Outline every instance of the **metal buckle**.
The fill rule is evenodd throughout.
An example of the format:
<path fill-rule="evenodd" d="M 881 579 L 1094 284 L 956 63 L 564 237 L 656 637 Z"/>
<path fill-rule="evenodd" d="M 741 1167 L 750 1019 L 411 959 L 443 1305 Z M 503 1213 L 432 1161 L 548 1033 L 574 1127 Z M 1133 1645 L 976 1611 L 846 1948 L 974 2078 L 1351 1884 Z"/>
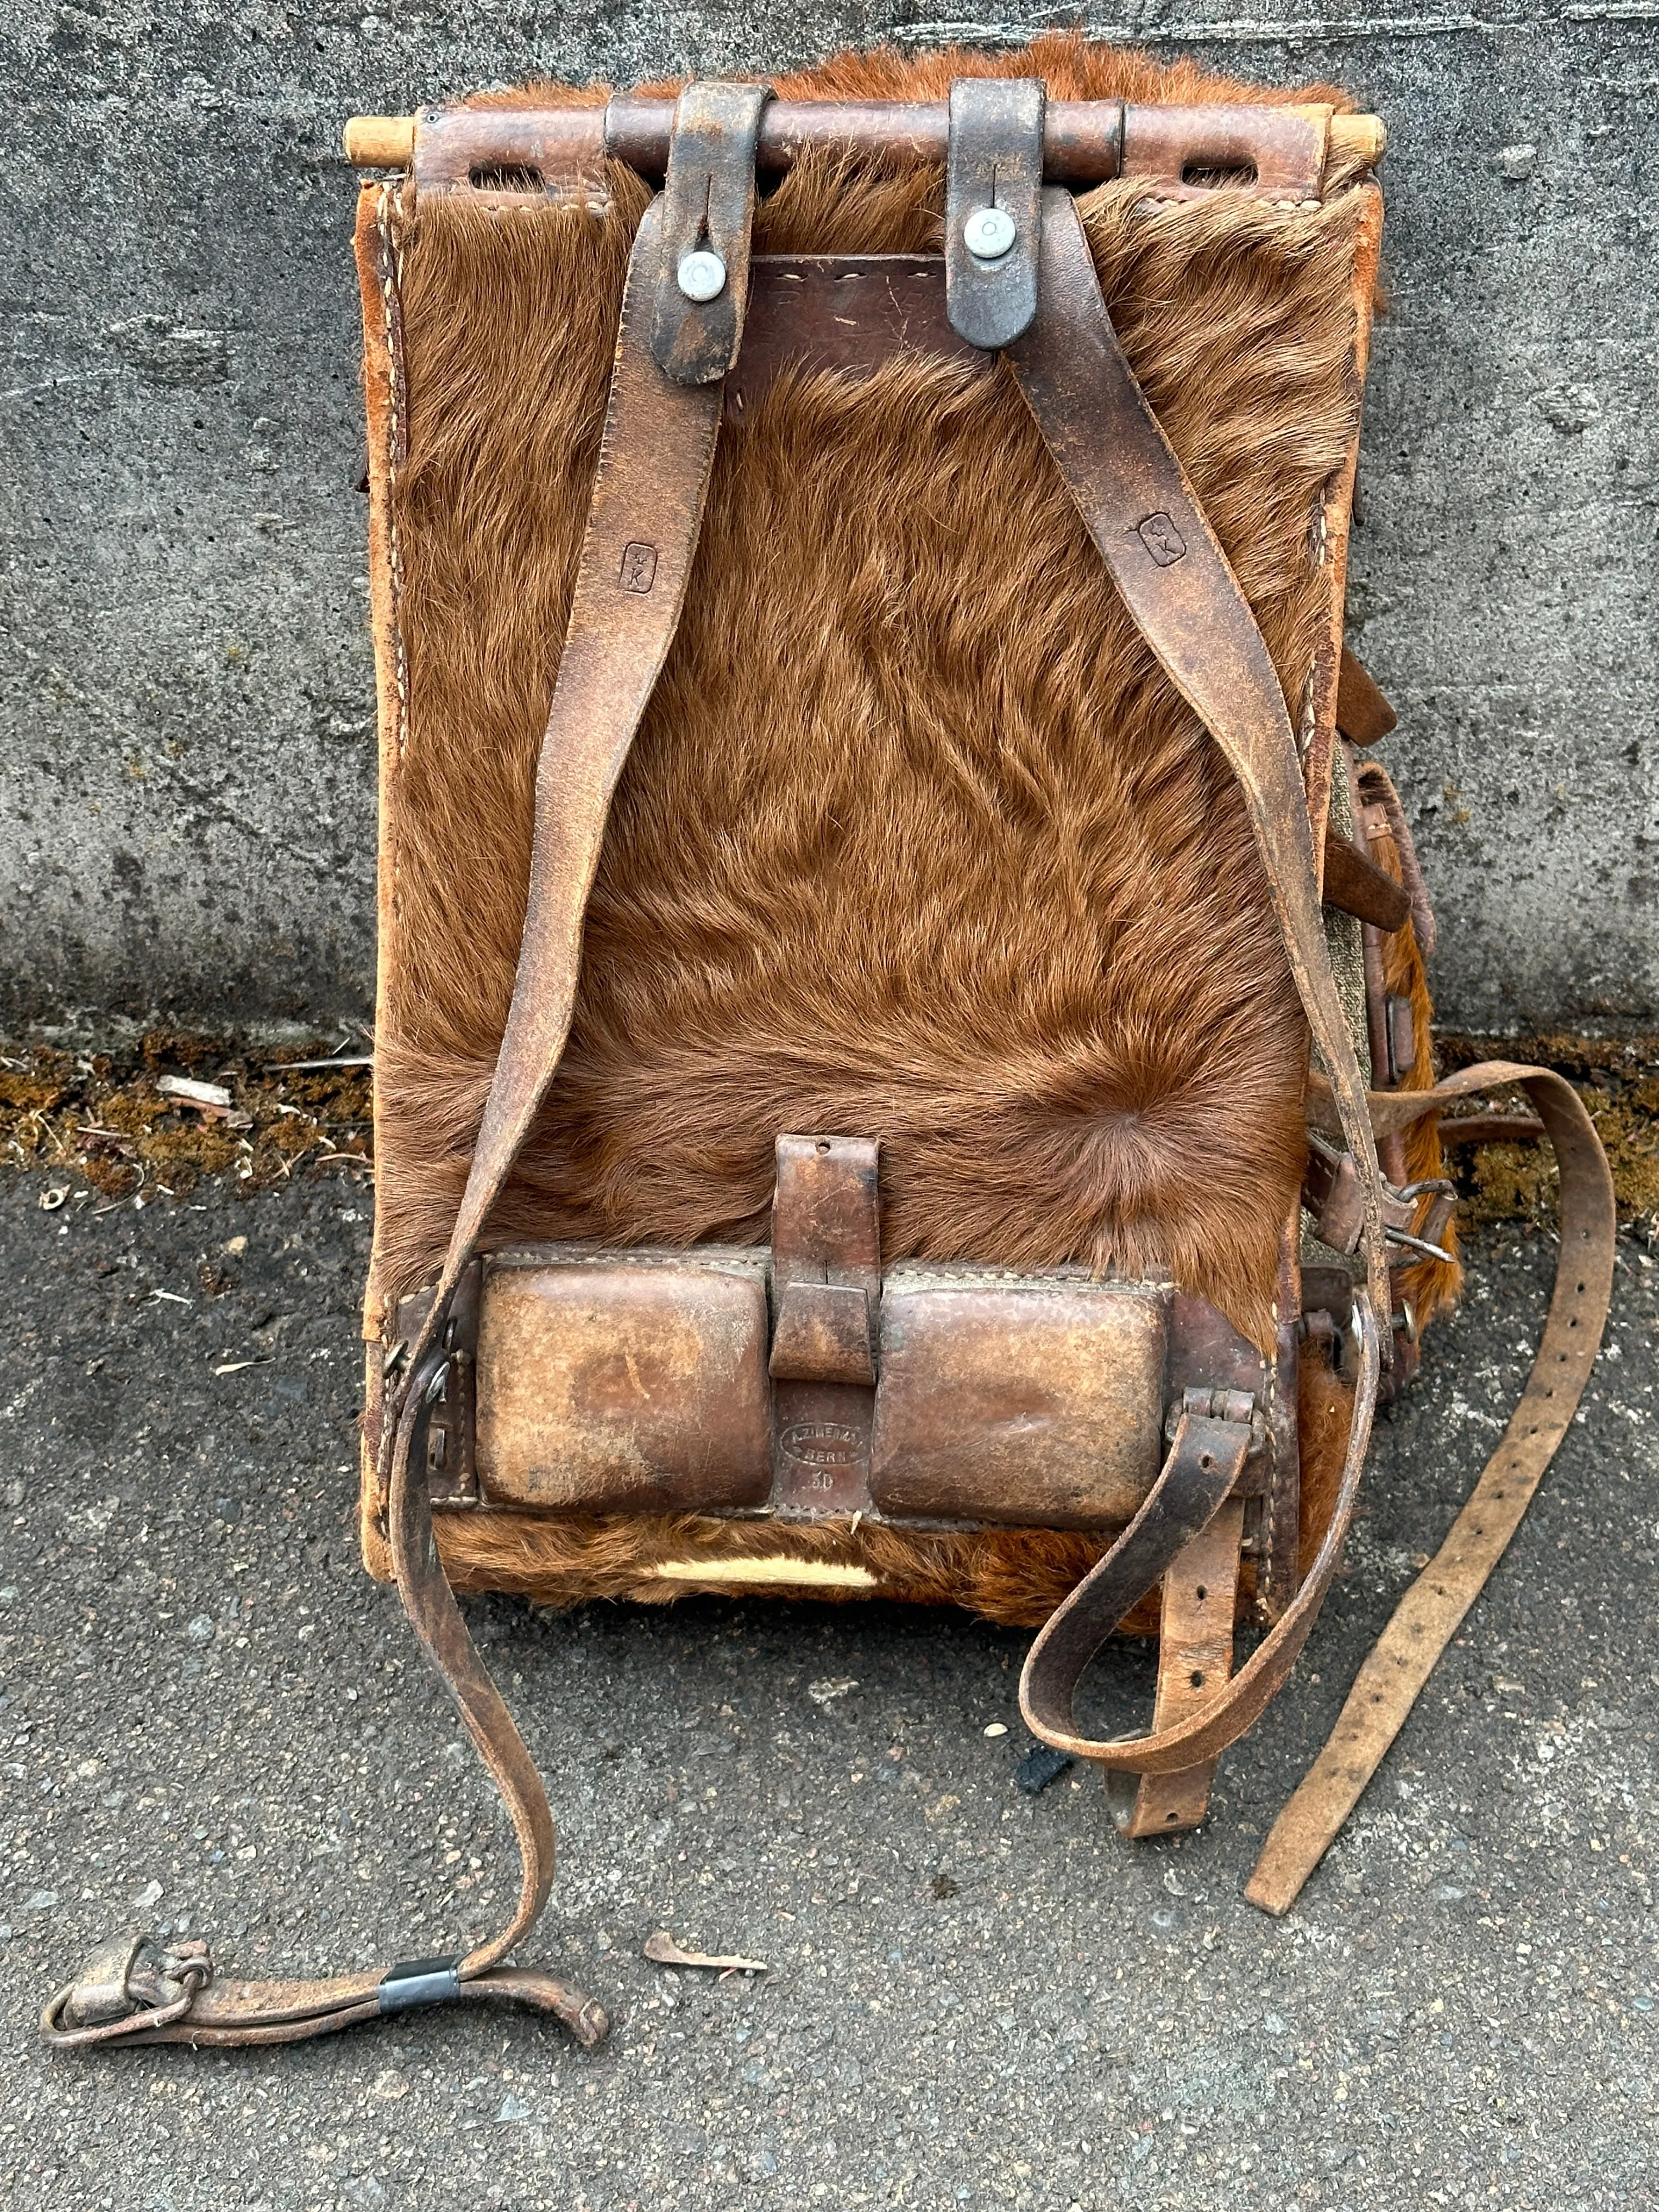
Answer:
<path fill-rule="evenodd" d="M 41 2012 L 42 2038 L 56 2047 L 71 2047 L 140 2035 L 171 2026 L 188 2014 L 198 1994 L 214 1977 L 208 1945 L 194 1939 L 167 1948 L 143 1930 L 132 1930 L 107 1941 L 89 1956 L 76 1979 L 57 1991 Z"/>

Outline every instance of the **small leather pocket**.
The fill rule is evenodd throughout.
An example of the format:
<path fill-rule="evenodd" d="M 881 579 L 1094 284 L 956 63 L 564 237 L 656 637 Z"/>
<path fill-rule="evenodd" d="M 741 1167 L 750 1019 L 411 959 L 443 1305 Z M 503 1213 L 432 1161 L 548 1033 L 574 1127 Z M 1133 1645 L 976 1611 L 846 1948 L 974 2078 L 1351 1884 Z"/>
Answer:
<path fill-rule="evenodd" d="M 477 1461 L 482 1493 L 494 1502 L 586 1513 L 728 1510 L 765 1504 L 772 1485 L 765 1252 L 704 1252 L 662 1255 L 559 1254 L 544 1249 L 495 1255 L 487 1265 L 478 1330 Z"/>
<path fill-rule="evenodd" d="M 897 1519 L 939 1519 L 1067 1528 L 1121 1526 L 1134 1515 L 1159 1469 L 1171 1292 L 1164 1285 L 1060 1277 L 1019 1278 L 989 1270 L 897 1267 L 884 1281 L 871 1479 L 871 1496 L 882 1514 Z"/>

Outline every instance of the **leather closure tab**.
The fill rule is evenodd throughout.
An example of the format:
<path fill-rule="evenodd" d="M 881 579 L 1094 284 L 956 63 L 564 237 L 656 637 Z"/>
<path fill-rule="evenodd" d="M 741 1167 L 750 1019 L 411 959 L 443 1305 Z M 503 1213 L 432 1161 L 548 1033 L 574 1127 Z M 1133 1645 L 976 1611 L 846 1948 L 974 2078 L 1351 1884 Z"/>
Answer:
<path fill-rule="evenodd" d="M 877 1374 L 874 1346 L 881 1287 L 878 1182 L 878 1144 L 865 1138 L 784 1135 L 776 1142 L 777 1180 L 773 1225 L 773 1291 L 775 1317 L 769 1370 L 774 1381 L 774 1508 L 819 1514 L 871 1510 L 870 1469 Z"/>
<path fill-rule="evenodd" d="M 799 1281 L 792 1284 L 780 1310 L 769 1362 L 769 1372 L 775 1379 L 847 1382 L 873 1388 L 876 1377 L 871 1340 L 870 1298 L 862 1288 L 851 1285 Z"/>
<path fill-rule="evenodd" d="M 773 1252 L 775 1325 L 769 1370 L 775 1380 L 875 1384 L 874 1323 L 881 1291 L 878 1181 L 878 1144 L 869 1139 L 785 1136 L 778 1139 Z"/>
<path fill-rule="evenodd" d="M 949 321 L 959 337 L 975 347 L 994 351 L 1012 343 L 1029 328 L 1036 313 L 1046 89 L 1042 79 L 959 79 L 951 86 L 945 253 Z"/>
<path fill-rule="evenodd" d="M 483 1263 L 475 1257 L 464 1270 L 457 1284 L 441 1340 L 447 1358 L 439 1395 L 434 1399 L 428 1431 L 426 1468 L 430 1499 L 434 1505 L 476 1505 L 479 1497 L 476 1461 L 476 1360 Z"/>
<path fill-rule="evenodd" d="M 677 102 L 663 198 L 662 244 L 650 346 L 659 367 L 675 382 L 697 386 L 720 382 L 738 357 L 747 301 L 751 230 L 756 194 L 755 161 L 761 116 L 772 94 L 767 86 L 705 82 L 687 86 Z"/>
<path fill-rule="evenodd" d="M 1334 827 L 1328 827 L 1324 841 L 1322 902 L 1390 934 L 1400 929 L 1412 915 L 1411 898 L 1406 888 Z"/>
<path fill-rule="evenodd" d="M 1390 733 L 1397 726 L 1396 712 L 1358 657 L 1345 645 L 1341 652 L 1335 714 L 1338 727 L 1352 744 L 1367 747 Z"/>

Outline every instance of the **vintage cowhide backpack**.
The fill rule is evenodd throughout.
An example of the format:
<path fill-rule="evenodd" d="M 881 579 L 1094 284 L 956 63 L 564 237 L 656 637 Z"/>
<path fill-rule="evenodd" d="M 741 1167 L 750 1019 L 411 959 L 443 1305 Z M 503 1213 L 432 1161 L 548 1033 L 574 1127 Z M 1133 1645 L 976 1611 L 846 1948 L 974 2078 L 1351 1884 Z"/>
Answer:
<path fill-rule="evenodd" d="M 1439 1116 L 1453 1101 L 1519 1082 L 1561 1164 L 1562 1272 L 1527 1395 L 1450 1535 L 1367 1662 L 1328 1747 L 1273 1830 L 1247 1894 L 1285 1911 L 1354 1802 L 1521 1516 L 1579 1400 L 1606 1315 L 1614 1218 L 1609 1176 L 1585 1109 L 1557 1075 L 1497 1062 L 1434 1083 L 1423 965 L 1433 927 L 1394 787 L 1364 750 L 1394 717 L 1342 641 L 1345 567 L 1381 222 L 1382 127 L 1329 88 L 1274 94 L 1064 38 L 1012 55 L 853 56 L 773 85 L 711 82 L 617 97 L 548 85 L 352 128 L 353 157 L 389 172 L 360 199 L 381 801 L 376 1161 L 362 1527 L 368 1565 L 398 1589 L 513 1815 L 524 1872 L 512 1923 L 473 1952 L 311 1983 L 216 1983 L 204 1947 L 123 1938 L 46 2008 L 54 2041 L 277 2042 L 443 2000 L 519 2001 L 600 2040 L 604 2011 L 550 1973 L 502 1966 L 548 1896 L 554 1829 L 538 1774 L 470 1638 L 451 1589 L 663 1602 L 690 1590 L 948 1602 L 1036 1629 L 1020 1698 L 1035 1735 L 1103 1769 L 1117 1825 L 1140 1838 L 1198 1823 L 1218 1759 L 1283 1684 L 1339 1565 L 1376 1401 L 1410 1376 L 1421 1328 L 1458 1285 Z M 1159 1636 L 1157 1702 L 1144 1735 L 1095 1741 L 1073 1713 L 1079 1678 L 1115 1629 Z"/>

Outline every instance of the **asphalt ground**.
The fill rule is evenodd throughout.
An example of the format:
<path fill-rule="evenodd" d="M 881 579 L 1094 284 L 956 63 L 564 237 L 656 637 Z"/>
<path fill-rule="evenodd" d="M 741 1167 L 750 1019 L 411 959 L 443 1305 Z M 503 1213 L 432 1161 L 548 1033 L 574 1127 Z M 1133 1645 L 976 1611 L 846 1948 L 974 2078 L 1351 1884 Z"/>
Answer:
<path fill-rule="evenodd" d="M 562 1830 L 562 1875 L 531 1954 L 556 1961 L 614 2011 L 616 2032 L 597 2057 L 522 2017 L 429 2013 L 289 2051 L 55 2057 L 34 2042 L 38 2006 L 103 1937 L 132 1923 L 209 1936 L 229 1972 L 321 1972 L 458 1947 L 501 1912 L 516 1885 L 507 1826 L 388 1593 L 362 1577 L 354 1540 L 356 1309 L 373 1194 L 347 1167 L 250 1194 L 207 1176 L 187 1200 L 117 1201 L 81 1185 L 48 1212 L 40 1171 L 0 1177 L 4 1541 L 0 1560 L 0 1982 L 4 2018 L 0 2175 L 14 2203 L 163 2212 L 326 2208 L 836 2206 L 1097 2208 L 1653 2205 L 1656 2106 L 1653 1872 L 1659 1256 L 1621 1234 L 1613 1331 L 1579 1420 L 1514 1545 L 1338 1845 L 1283 1923 L 1240 1897 L 1262 1833 L 1324 1736 L 1364 1649 L 1449 1521 L 1520 1388 L 1552 1272 L 1548 1234 L 1509 1224 L 1480 1232 L 1463 1309 L 1436 1334 L 1417 1391 L 1381 1431 L 1348 1562 L 1289 1690 L 1223 1765 L 1208 1826 L 1195 1837 L 1132 1848 L 1115 1837 L 1095 1778 L 1070 1772 L 1036 1799 L 1014 1789 L 1022 1634 L 921 1610 L 705 1601 L 553 1615 L 509 1600 L 473 1601 L 469 1613 L 546 1775 Z M 766 1960 L 763 1976 L 665 1972 L 640 1954 L 659 1927 L 690 1946 Z M 1145 1650 L 1120 1646 L 1098 1668 L 1097 1713 L 1128 1724 L 1152 1679 Z"/>

